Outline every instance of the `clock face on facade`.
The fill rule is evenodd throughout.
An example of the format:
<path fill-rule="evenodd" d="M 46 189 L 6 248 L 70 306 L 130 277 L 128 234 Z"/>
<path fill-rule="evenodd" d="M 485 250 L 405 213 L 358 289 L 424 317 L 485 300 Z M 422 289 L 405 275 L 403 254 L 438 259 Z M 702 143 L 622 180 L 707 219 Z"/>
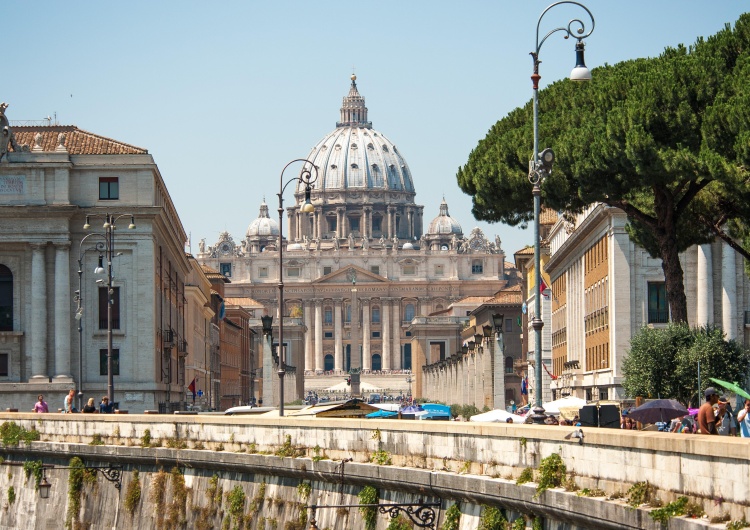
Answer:
<path fill-rule="evenodd" d="M 480 239 L 476 238 L 470 241 L 470 248 L 473 250 L 482 250 L 483 246 L 483 242 Z"/>
<path fill-rule="evenodd" d="M 220 245 L 220 251 L 223 255 L 227 255 L 230 254 L 231 250 L 231 245 L 227 242 L 225 242 Z"/>

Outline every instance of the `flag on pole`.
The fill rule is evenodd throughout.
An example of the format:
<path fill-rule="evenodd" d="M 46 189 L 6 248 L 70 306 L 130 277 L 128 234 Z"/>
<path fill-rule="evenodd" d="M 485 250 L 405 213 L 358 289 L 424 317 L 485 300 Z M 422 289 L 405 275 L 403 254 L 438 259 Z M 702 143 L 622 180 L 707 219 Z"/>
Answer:
<path fill-rule="evenodd" d="M 195 378 L 194 378 L 188 387 L 188 390 L 192 393 L 194 401 L 196 394 L 196 382 Z"/>
<path fill-rule="evenodd" d="M 540 293 L 544 294 L 545 289 L 546 291 L 548 287 L 547 286 L 543 279 L 541 279 L 540 284 Z"/>

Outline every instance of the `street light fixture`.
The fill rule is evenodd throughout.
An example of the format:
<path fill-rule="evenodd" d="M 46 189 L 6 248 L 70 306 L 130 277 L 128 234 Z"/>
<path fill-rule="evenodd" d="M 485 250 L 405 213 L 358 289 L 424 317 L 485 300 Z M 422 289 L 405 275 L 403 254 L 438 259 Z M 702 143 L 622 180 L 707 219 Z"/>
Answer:
<path fill-rule="evenodd" d="M 133 214 L 123 214 L 117 215 L 105 213 L 103 227 L 105 233 L 94 233 L 83 237 L 81 244 L 89 235 L 103 237 L 103 242 L 99 242 L 96 248 L 100 250 L 99 263 L 94 272 L 98 274 L 106 273 L 107 303 L 107 394 L 110 404 L 114 404 L 113 351 L 113 315 L 114 293 L 112 269 L 112 261 L 115 256 L 114 249 L 114 233 L 117 221 L 123 217 L 130 217 L 128 228 L 133 231 L 136 227 Z M 83 230 L 91 229 L 90 219 L 96 216 L 87 215 Z M 102 265 L 105 258 L 107 262 L 106 272 Z M 81 264 L 79 260 L 79 269 Z"/>
<path fill-rule="evenodd" d="M 286 164 L 280 175 L 280 190 L 278 194 L 279 204 L 278 210 L 279 218 L 279 226 L 278 249 L 279 256 L 278 271 L 278 280 L 279 298 L 278 302 L 279 338 L 279 361 L 278 365 L 279 387 L 279 416 L 284 417 L 284 396 L 285 356 L 283 337 L 283 331 L 284 325 L 283 321 L 284 299 L 283 291 L 284 287 L 283 276 L 283 192 L 291 182 L 299 182 L 305 185 L 305 199 L 299 210 L 304 213 L 314 213 L 314 207 L 311 202 L 311 186 L 318 178 L 317 167 L 310 161 L 306 159 L 296 159 Z M 297 162 L 303 162 L 304 164 L 299 176 L 293 177 L 284 184 L 284 173 L 289 166 Z M 315 172 L 313 177 L 310 167 Z"/>
<path fill-rule="evenodd" d="M 531 322 L 535 335 L 535 404 L 533 418 L 535 423 L 543 424 L 545 416 L 542 401 L 542 367 L 541 334 L 544 324 L 541 317 L 541 269 L 540 222 L 541 184 L 551 172 L 555 156 L 553 151 L 549 148 L 539 153 L 538 122 L 538 85 L 541 78 L 539 74 L 539 52 L 547 38 L 558 31 L 564 32 L 564 39 L 571 37 L 576 38 L 576 65 L 571 73 L 570 79 L 576 81 L 587 81 L 591 79 L 591 74 L 584 62 L 584 39 L 592 34 L 595 24 L 593 14 L 581 3 L 566 0 L 551 4 L 542 13 L 537 22 L 535 50 L 529 54 L 533 57 L 533 73 L 531 77 L 533 88 L 533 156 L 530 164 L 529 179 L 533 187 L 534 209 L 534 262 L 535 312 Z M 554 7 L 563 4 L 572 4 L 581 8 L 586 12 L 591 20 L 591 28 L 587 33 L 585 23 L 579 18 L 571 19 L 566 26 L 556 28 L 550 31 L 540 40 L 539 31 L 542 19 L 547 12 Z"/>

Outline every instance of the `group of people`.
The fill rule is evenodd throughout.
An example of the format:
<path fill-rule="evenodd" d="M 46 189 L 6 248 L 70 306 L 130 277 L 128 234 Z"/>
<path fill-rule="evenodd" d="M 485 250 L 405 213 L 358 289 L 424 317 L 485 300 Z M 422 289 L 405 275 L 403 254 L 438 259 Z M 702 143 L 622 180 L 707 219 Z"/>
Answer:
<path fill-rule="evenodd" d="M 699 410 L 696 418 L 699 430 L 701 434 L 736 436 L 738 431 L 742 437 L 746 438 L 750 437 L 750 399 L 745 400 L 744 405 L 735 418 L 728 400 L 724 396 L 720 396 L 714 387 L 710 387 L 705 390 L 705 402 Z"/>
<path fill-rule="evenodd" d="M 115 409 L 114 403 L 110 403 L 108 396 L 103 396 L 97 408 L 94 398 L 89 398 L 86 405 L 84 405 L 81 412 L 86 413 L 114 413 Z M 79 412 L 75 404 L 75 398 L 76 392 L 74 388 L 71 388 L 68 394 L 65 396 L 62 411 L 64 413 L 75 413 Z M 44 396 L 40 394 L 37 401 L 31 411 L 38 413 L 45 413 L 49 412 L 49 406 L 44 400 Z"/>

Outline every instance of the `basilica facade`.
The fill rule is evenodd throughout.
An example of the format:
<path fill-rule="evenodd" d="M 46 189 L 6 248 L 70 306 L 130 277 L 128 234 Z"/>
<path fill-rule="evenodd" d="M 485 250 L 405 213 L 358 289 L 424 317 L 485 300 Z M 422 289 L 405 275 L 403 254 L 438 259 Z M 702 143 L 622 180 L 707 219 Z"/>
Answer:
<path fill-rule="evenodd" d="M 250 299 L 256 303 L 255 318 L 268 313 L 277 327 L 279 315 L 284 315 L 284 341 L 287 363 L 307 377 L 328 373 L 345 373 L 355 366 L 364 372 L 420 371 L 423 365 L 442 360 L 461 350 L 461 329 L 466 323 L 468 311 L 459 316 L 450 310 L 463 299 L 490 298 L 503 289 L 518 289 L 519 277 L 514 265 L 507 263 L 498 237 L 491 241 L 477 227 L 466 235 L 458 221 L 450 215 L 447 201 L 435 206 L 431 221 L 425 224 L 424 207 L 415 203 L 416 192 L 413 176 L 400 150 L 390 139 L 373 128 L 354 76 L 334 130 L 317 142 L 301 168 L 314 176 L 308 191 L 301 179 L 294 193 L 294 204 L 284 209 L 287 224 L 282 239 L 283 263 L 279 266 L 279 222 L 271 217 L 265 199 L 245 235 L 236 239 L 225 231 L 210 246 L 202 239 L 196 259 L 232 280 L 225 287 L 227 297 Z M 415 333 L 418 318 L 450 313 L 455 322 L 429 334 Z M 278 281 L 284 281 L 284 307 L 278 308 Z M 305 214 L 300 209 L 308 193 L 314 212 Z M 304 389 L 304 377 L 298 377 L 298 389 Z"/>

